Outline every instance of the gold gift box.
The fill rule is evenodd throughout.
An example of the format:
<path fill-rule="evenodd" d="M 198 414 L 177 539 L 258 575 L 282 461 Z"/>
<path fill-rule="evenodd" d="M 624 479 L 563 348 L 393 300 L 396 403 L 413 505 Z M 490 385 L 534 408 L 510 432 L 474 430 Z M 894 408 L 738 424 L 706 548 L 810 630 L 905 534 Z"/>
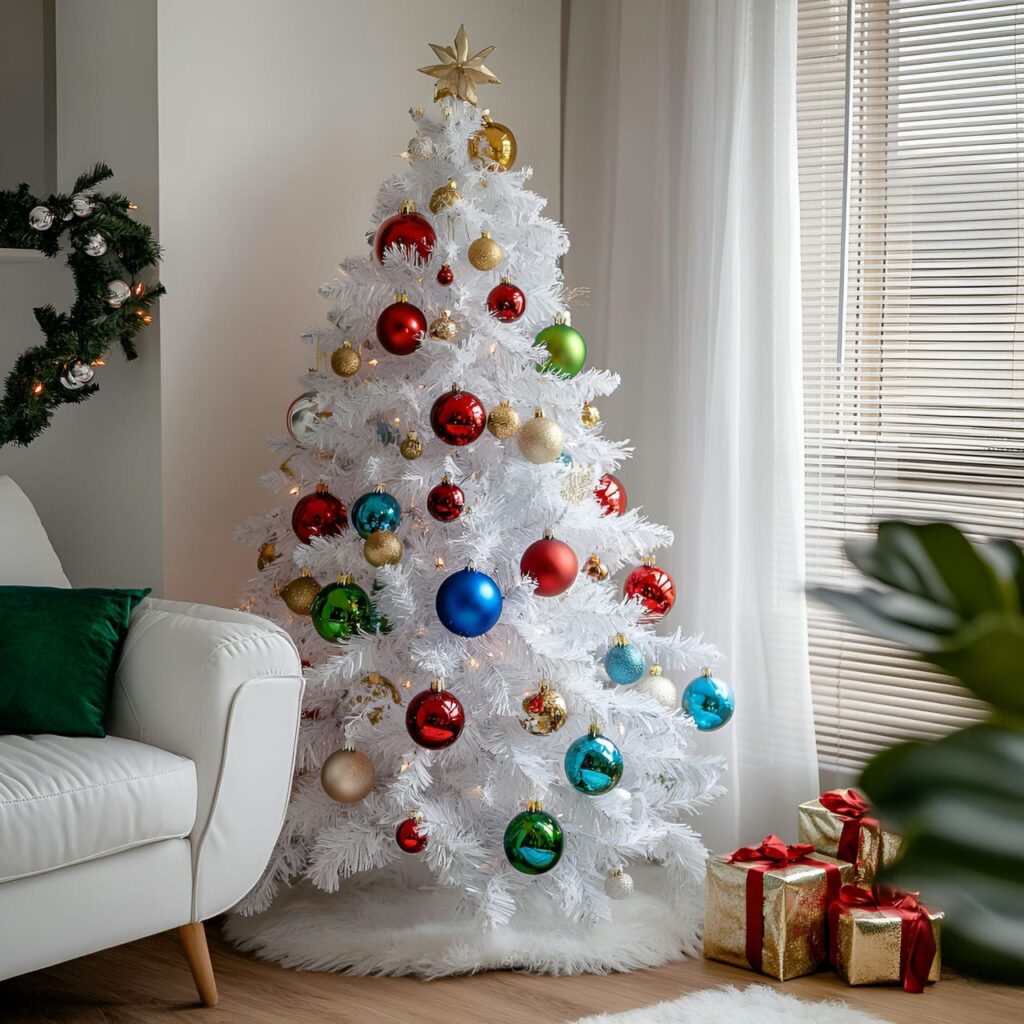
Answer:
<path fill-rule="evenodd" d="M 836 858 L 845 821 L 822 805 L 819 798 L 799 805 L 798 812 L 800 842 L 811 843 L 817 852 Z M 879 855 L 878 845 L 881 840 L 881 864 L 887 867 L 897 859 L 902 839 L 897 835 L 866 825 L 859 829 L 857 860 L 855 866 L 855 883 L 860 886 L 870 887 L 875 878 Z"/>
<path fill-rule="evenodd" d="M 816 971 L 829 960 L 826 938 L 826 871 L 822 868 L 807 864 L 793 864 L 768 871 L 763 876 L 763 918 L 762 973 L 783 981 Z M 751 969 L 746 954 L 746 917 L 747 875 L 752 866 L 749 862 L 728 863 L 727 855 L 716 855 L 708 859 L 704 928 L 704 957 Z M 837 865 L 843 885 L 852 881 L 853 866 L 822 854 L 808 854 L 810 860 Z"/>
<path fill-rule="evenodd" d="M 900 964 L 902 921 L 899 916 L 884 911 L 858 908 L 846 908 L 838 917 L 838 959 L 834 964 L 837 973 L 852 986 L 901 983 Z M 941 977 L 940 925 L 944 915 L 941 911 L 927 911 L 935 941 L 936 951 L 928 977 L 930 984 L 939 981 Z"/>

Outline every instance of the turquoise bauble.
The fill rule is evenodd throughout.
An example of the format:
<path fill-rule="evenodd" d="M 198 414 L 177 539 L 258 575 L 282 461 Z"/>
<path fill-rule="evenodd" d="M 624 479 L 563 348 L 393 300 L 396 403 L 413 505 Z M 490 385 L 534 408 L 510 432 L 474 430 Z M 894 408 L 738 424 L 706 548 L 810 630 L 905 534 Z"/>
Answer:
<path fill-rule="evenodd" d="M 725 725 L 732 718 L 735 708 L 735 696 L 727 683 L 712 676 L 709 670 L 705 670 L 703 674 L 694 679 L 686 686 L 681 699 L 682 711 L 692 718 L 697 728 L 702 731 L 713 731 Z"/>
<path fill-rule="evenodd" d="M 587 354 L 586 342 L 580 333 L 567 324 L 557 322 L 541 330 L 536 336 L 534 345 L 546 347 L 549 357 L 545 363 L 537 365 L 540 371 L 551 371 L 568 378 L 574 377 L 584 366 Z"/>
<path fill-rule="evenodd" d="M 510 864 L 517 870 L 525 874 L 536 875 L 545 873 L 555 867 L 562 855 L 564 842 L 562 829 L 555 818 L 540 808 L 540 804 L 531 802 L 530 809 L 517 815 L 509 822 L 504 835 L 504 852 Z"/>
<path fill-rule="evenodd" d="M 390 494 L 381 490 L 376 490 L 362 495 L 354 504 L 350 513 L 350 521 L 362 538 L 367 539 L 374 532 L 380 530 L 395 532 L 401 520 L 401 510 L 398 501 Z"/>
<path fill-rule="evenodd" d="M 313 601 L 310 612 L 311 619 L 316 630 L 322 638 L 331 642 L 343 642 L 358 630 L 369 632 L 376 631 L 378 624 L 377 616 L 369 597 L 363 589 L 344 576 L 341 581 L 325 586 Z"/>
<path fill-rule="evenodd" d="M 605 669 L 610 679 L 618 685 L 629 685 L 636 682 L 643 676 L 646 666 L 644 656 L 636 646 L 626 641 L 625 637 L 618 635 L 605 656 L 604 663 Z"/>
<path fill-rule="evenodd" d="M 623 758 L 617 746 L 594 727 L 590 732 L 574 741 L 567 750 L 564 760 L 564 766 L 566 777 L 575 790 L 589 796 L 597 796 L 610 791 L 620 781 L 623 771 Z"/>

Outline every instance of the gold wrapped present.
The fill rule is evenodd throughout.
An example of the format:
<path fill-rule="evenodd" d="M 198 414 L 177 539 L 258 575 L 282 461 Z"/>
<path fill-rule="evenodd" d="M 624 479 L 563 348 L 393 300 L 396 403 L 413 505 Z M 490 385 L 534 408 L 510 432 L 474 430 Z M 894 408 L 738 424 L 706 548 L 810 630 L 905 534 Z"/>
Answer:
<path fill-rule="evenodd" d="M 907 992 L 922 992 L 925 984 L 941 980 L 940 923 L 944 915 L 921 905 L 916 895 L 879 887 L 869 890 L 851 885 L 842 887 L 839 897 L 829 905 L 830 959 L 837 972 L 851 985 L 901 983 Z"/>
<path fill-rule="evenodd" d="M 855 883 L 870 887 L 881 867 L 890 865 L 898 856 L 901 840 L 899 836 L 883 830 L 878 820 L 869 816 L 870 807 L 861 795 L 852 789 L 830 791 L 822 794 L 820 798 L 799 805 L 799 830 L 801 842 L 810 843 L 819 852 L 855 865 Z"/>
<path fill-rule="evenodd" d="M 704 956 L 785 980 L 815 971 L 829 960 L 825 932 L 827 904 L 838 896 L 842 884 L 852 880 L 853 866 L 814 852 L 810 844 L 788 845 L 772 834 L 758 847 L 744 847 L 729 855 L 712 856 L 708 862 L 704 931 Z"/>

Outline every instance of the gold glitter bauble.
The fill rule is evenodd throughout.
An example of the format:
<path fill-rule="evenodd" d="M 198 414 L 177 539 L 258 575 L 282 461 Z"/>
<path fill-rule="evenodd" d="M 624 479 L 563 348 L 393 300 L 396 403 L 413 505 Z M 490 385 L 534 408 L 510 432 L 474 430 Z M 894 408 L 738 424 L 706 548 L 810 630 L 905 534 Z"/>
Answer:
<path fill-rule="evenodd" d="M 608 569 L 595 553 L 586 560 L 581 571 L 593 580 L 602 581 L 608 578 L 609 573 Z"/>
<path fill-rule="evenodd" d="M 458 323 L 451 319 L 451 314 L 450 310 L 442 310 L 441 316 L 431 322 L 429 329 L 430 336 L 436 339 L 446 341 L 452 341 L 458 336 L 459 330 Z"/>
<path fill-rule="evenodd" d="M 376 568 L 388 564 L 397 564 L 401 559 L 404 552 L 404 546 L 401 540 L 395 533 L 385 530 L 376 530 L 364 542 L 364 555 L 367 561 Z"/>
<path fill-rule="evenodd" d="M 461 200 L 463 196 L 457 191 L 455 180 L 450 177 L 446 184 L 436 189 L 429 200 L 429 208 L 432 213 L 437 214 Z"/>
<path fill-rule="evenodd" d="M 558 731 L 565 723 L 568 715 L 566 702 L 560 693 L 552 688 L 546 680 L 541 680 L 537 690 L 526 695 L 522 702 L 522 707 L 527 717 L 520 720 L 520 724 L 533 735 L 547 735 Z"/>
<path fill-rule="evenodd" d="M 488 171 L 506 171 L 514 165 L 517 154 L 517 141 L 511 130 L 506 125 L 493 121 L 486 110 L 482 113 L 483 127 L 468 140 L 469 158 L 486 162 Z"/>
<path fill-rule="evenodd" d="M 423 455 L 424 449 L 423 442 L 420 440 L 416 431 L 409 431 L 406 438 L 400 443 L 399 447 L 401 455 L 406 459 L 411 461 L 419 458 Z"/>
<path fill-rule="evenodd" d="M 337 375 L 346 378 L 353 376 L 359 371 L 361 364 L 361 356 L 358 350 L 354 349 L 349 342 L 345 341 L 340 347 L 333 352 L 330 361 L 332 369 Z"/>
<path fill-rule="evenodd" d="M 257 562 L 257 567 L 259 571 L 263 571 L 276 560 L 278 556 L 275 544 L 270 541 L 261 545 Z"/>
<path fill-rule="evenodd" d="M 583 406 L 581 414 L 581 421 L 584 426 L 590 428 L 597 426 L 600 422 L 600 414 L 597 407 L 586 401 Z"/>
<path fill-rule="evenodd" d="M 561 452 L 564 440 L 563 432 L 557 423 L 544 417 L 542 410 L 537 410 L 534 417 L 523 426 L 518 436 L 518 443 L 521 452 L 527 460 L 535 464 L 551 463 L 557 459 Z"/>
<path fill-rule="evenodd" d="M 310 574 L 308 570 L 304 570 L 303 574 L 285 585 L 281 592 L 281 596 L 290 611 L 298 615 L 309 615 L 314 600 L 322 588 L 320 583 Z"/>
<path fill-rule="evenodd" d="M 487 419 L 487 428 L 495 438 L 502 440 L 512 438 L 519 432 L 521 424 L 519 415 L 510 405 L 509 400 L 504 400 L 491 410 Z"/>
<path fill-rule="evenodd" d="M 470 244 L 468 251 L 468 259 L 472 266 L 478 270 L 483 271 L 493 270 L 500 265 L 504 257 L 502 247 L 491 237 L 489 232 L 483 231 L 481 236 Z"/>
<path fill-rule="evenodd" d="M 401 705 L 401 698 L 398 689 L 389 679 L 380 673 L 374 671 L 369 673 L 361 679 L 360 684 L 367 690 L 365 694 L 359 694 L 354 698 L 357 705 L 371 703 L 375 704 L 365 713 L 368 720 L 375 725 L 379 723 L 390 705 Z"/>
<path fill-rule="evenodd" d="M 325 761 L 321 770 L 321 786 L 329 797 L 339 803 L 347 804 L 359 802 L 372 791 L 375 781 L 375 769 L 369 758 L 360 751 L 340 749 L 330 755 Z"/>

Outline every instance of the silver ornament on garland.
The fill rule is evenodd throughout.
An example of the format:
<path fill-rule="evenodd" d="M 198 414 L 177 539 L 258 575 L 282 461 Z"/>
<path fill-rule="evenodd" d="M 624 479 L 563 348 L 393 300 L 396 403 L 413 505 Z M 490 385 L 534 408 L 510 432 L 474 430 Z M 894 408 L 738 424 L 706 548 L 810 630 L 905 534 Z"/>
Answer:
<path fill-rule="evenodd" d="M 82 218 L 87 217 L 93 213 L 95 208 L 95 203 L 92 197 L 86 193 L 79 192 L 71 195 L 71 208 L 74 215 Z"/>
<path fill-rule="evenodd" d="M 91 382 L 95 375 L 95 371 L 93 367 L 79 360 L 74 360 L 66 365 L 60 378 L 60 383 L 65 389 L 73 391 L 79 390 Z"/>
<path fill-rule="evenodd" d="M 106 289 L 106 303 L 113 308 L 120 308 L 131 297 L 132 293 L 130 285 L 122 280 L 119 279 L 108 282 Z"/>
<path fill-rule="evenodd" d="M 609 872 L 604 884 L 606 894 L 612 899 L 621 900 L 628 898 L 633 893 L 634 883 L 632 878 L 620 865 Z"/>
<path fill-rule="evenodd" d="M 53 214 L 46 206 L 36 206 L 29 212 L 29 224 L 31 228 L 37 231 L 44 231 L 49 229 L 53 224 L 55 219 Z"/>
<path fill-rule="evenodd" d="M 95 257 L 99 257 L 106 253 L 108 247 L 106 239 L 96 231 L 86 236 L 83 251 L 88 255 Z"/>

